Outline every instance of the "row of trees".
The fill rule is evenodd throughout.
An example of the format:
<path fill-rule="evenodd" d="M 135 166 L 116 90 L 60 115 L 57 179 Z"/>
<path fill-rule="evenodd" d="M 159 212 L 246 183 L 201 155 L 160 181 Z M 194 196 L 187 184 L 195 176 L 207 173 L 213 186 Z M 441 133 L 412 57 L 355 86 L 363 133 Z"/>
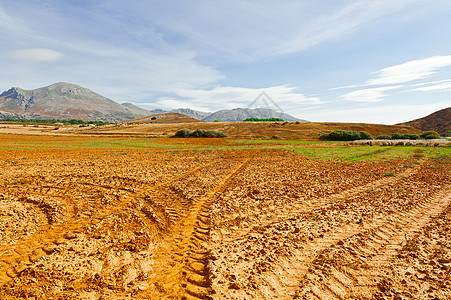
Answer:
<path fill-rule="evenodd" d="M 102 125 L 111 124 L 111 123 L 100 121 L 87 121 L 71 119 L 72 120 L 66 120 L 46 119 L 18 119 L 9 118 L 5 119 L 1 119 L 0 122 L 9 122 L 30 123 L 38 123 L 53 124 L 58 123 L 76 125 L 84 125 L 93 124 L 98 126 Z"/>
<path fill-rule="evenodd" d="M 280 118 L 248 118 L 242 121 L 245 122 L 262 122 L 260 121 L 269 122 L 283 122 L 284 120 Z"/>
<path fill-rule="evenodd" d="M 363 131 L 354 131 L 338 130 L 334 130 L 333 132 L 326 134 L 320 136 L 320 140 L 339 141 L 367 140 L 375 139 L 369 132 Z M 375 138 L 378 139 L 386 139 L 390 140 L 399 139 L 407 139 L 411 140 L 426 139 L 439 139 L 440 135 L 434 131 L 426 131 L 419 135 L 411 134 L 407 133 L 405 134 L 397 133 L 380 135 Z"/>
<path fill-rule="evenodd" d="M 176 132 L 174 137 L 185 138 L 189 138 L 193 137 L 198 138 L 222 138 L 227 137 L 227 134 L 221 132 L 210 130 L 208 130 L 198 129 L 194 131 L 184 128 L 186 129 L 181 129 Z"/>

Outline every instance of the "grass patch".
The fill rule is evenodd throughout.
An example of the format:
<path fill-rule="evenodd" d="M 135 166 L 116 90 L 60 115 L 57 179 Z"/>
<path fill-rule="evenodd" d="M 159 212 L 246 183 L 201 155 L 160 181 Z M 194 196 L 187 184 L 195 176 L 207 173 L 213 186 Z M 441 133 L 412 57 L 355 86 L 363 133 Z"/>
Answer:
<path fill-rule="evenodd" d="M 399 158 L 404 159 L 415 158 L 415 154 L 417 154 L 418 147 L 395 147 L 389 148 L 381 146 L 344 146 L 336 145 L 332 147 L 317 148 L 297 147 L 293 150 L 300 154 L 313 159 L 319 159 L 338 160 L 338 162 L 348 162 L 366 160 L 387 160 Z M 429 147 L 421 147 L 421 151 L 422 156 L 430 158 L 439 157 L 451 156 L 451 148 Z"/>

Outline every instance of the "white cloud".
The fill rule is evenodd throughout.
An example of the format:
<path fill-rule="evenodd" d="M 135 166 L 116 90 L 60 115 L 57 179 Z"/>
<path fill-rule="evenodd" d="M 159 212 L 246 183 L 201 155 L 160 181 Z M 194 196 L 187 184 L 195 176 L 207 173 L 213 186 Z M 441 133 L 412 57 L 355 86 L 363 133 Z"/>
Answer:
<path fill-rule="evenodd" d="M 328 89 L 332 91 L 335 90 L 346 89 L 350 89 L 360 87 L 363 85 L 347 85 L 345 86 L 341 86 Z"/>
<path fill-rule="evenodd" d="M 438 83 L 446 83 L 451 82 L 451 79 L 447 79 L 443 80 L 440 80 L 436 81 L 424 82 L 410 85 L 413 86 L 419 86 L 430 85 Z"/>
<path fill-rule="evenodd" d="M 376 78 L 367 81 L 367 85 L 382 85 L 403 83 L 426 78 L 438 73 L 438 69 L 451 66 L 451 55 L 447 56 L 435 56 L 423 59 L 409 61 L 404 63 L 385 68 L 379 71 L 375 72 Z"/>
<path fill-rule="evenodd" d="M 441 84 L 431 85 L 413 89 L 409 90 L 410 91 L 421 91 L 426 92 L 428 91 L 451 90 L 451 83 L 443 83 Z"/>
<path fill-rule="evenodd" d="M 49 62 L 58 61 L 64 57 L 63 53 L 51 49 L 37 48 L 32 48 L 28 49 L 24 49 L 11 51 L 6 54 L 11 58 L 21 61 Z"/>
<path fill-rule="evenodd" d="M 279 54 L 291 53 L 307 49 L 318 44 L 342 37 L 359 30 L 363 27 L 386 16 L 405 9 L 415 3 L 420 2 L 419 0 L 380 0 L 378 1 L 351 1 L 344 5 L 338 9 L 326 10 L 321 14 L 316 15 L 316 17 L 311 19 L 303 26 L 296 26 L 293 28 L 301 28 L 289 39 L 285 39 L 286 42 L 280 42 L 280 46 L 278 50 Z"/>
<path fill-rule="evenodd" d="M 402 86 L 391 86 L 389 87 L 371 88 L 354 91 L 341 96 L 343 98 L 348 101 L 355 102 L 373 103 L 382 101 L 384 97 L 388 95 L 384 92 L 386 91 L 394 89 L 401 87 Z"/>

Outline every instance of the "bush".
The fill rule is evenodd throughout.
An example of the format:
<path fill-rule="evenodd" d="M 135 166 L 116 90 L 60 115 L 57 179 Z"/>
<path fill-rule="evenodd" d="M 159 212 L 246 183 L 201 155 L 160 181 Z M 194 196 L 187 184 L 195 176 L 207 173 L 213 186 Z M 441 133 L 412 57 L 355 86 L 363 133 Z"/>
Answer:
<path fill-rule="evenodd" d="M 216 119 L 212 122 L 222 122 L 218 119 Z"/>
<path fill-rule="evenodd" d="M 190 130 L 185 128 L 185 129 L 178 130 L 175 134 L 175 137 L 180 137 L 187 138 L 191 136 L 193 132 L 193 131 Z"/>
<path fill-rule="evenodd" d="M 417 140 L 421 137 L 419 135 L 411 134 L 407 133 L 403 135 L 404 140 L 405 139 L 413 140 Z"/>
<path fill-rule="evenodd" d="M 368 140 L 372 140 L 373 138 L 373 136 L 369 133 L 365 131 L 360 131 L 359 134 L 360 139 Z"/>
<path fill-rule="evenodd" d="M 373 139 L 373 138 L 369 133 L 364 131 L 359 132 L 353 131 L 335 130 L 329 134 L 325 134 L 321 136 L 320 137 L 321 140 L 340 141 L 350 141 L 364 139 Z"/>
<path fill-rule="evenodd" d="M 174 137 L 188 138 L 192 137 L 199 138 L 222 138 L 227 137 L 227 134 L 226 134 L 222 132 L 212 131 L 214 130 L 207 131 L 203 129 L 197 129 L 196 131 L 192 131 L 188 129 L 181 129 L 175 133 Z"/>
<path fill-rule="evenodd" d="M 203 137 L 207 137 L 207 132 L 205 130 L 201 129 L 197 129 L 197 130 L 191 133 L 190 137 L 198 137 L 196 138 Z"/>
<path fill-rule="evenodd" d="M 399 133 L 395 133 L 391 135 L 391 139 L 403 139 L 403 135 Z"/>
<path fill-rule="evenodd" d="M 392 139 L 392 135 L 388 134 L 382 134 L 384 135 L 380 135 L 375 138 L 377 139 L 384 140 L 388 140 Z"/>
<path fill-rule="evenodd" d="M 427 131 L 420 134 L 420 137 L 423 139 L 440 139 L 440 135 L 436 132 L 434 131 Z"/>
<path fill-rule="evenodd" d="M 408 133 L 402 134 L 398 133 L 395 133 L 391 134 L 385 134 L 377 136 L 377 139 L 385 139 L 389 140 L 400 139 L 417 140 L 420 139 L 420 136 L 413 134 Z"/>

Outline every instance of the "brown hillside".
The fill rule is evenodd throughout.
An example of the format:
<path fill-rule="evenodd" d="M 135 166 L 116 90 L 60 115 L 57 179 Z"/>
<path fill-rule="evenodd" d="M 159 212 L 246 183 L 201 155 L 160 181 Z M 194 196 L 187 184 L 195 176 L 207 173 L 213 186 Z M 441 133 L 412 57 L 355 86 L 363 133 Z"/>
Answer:
<path fill-rule="evenodd" d="M 433 130 L 443 135 L 445 134 L 447 130 L 451 130 L 451 107 L 446 108 L 433 113 L 425 117 L 407 122 L 399 124 L 397 125 L 408 125 L 423 131 L 429 131 Z"/>
<path fill-rule="evenodd" d="M 183 114 L 177 113 L 164 113 L 162 114 L 155 114 L 123 122 L 124 123 L 129 123 L 138 124 L 161 123 L 186 123 L 201 122 L 200 120 L 193 118 Z"/>
<path fill-rule="evenodd" d="M 394 132 L 419 134 L 421 131 L 409 126 L 356 123 L 327 123 L 305 122 L 207 122 L 185 123 L 160 123 L 144 124 L 139 124 L 128 123 L 121 125 L 104 126 L 97 128 L 81 128 L 77 129 L 76 133 L 85 132 L 91 134 L 103 134 L 163 136 L 174 135 L 176 131 L 185 128 L 192 130 L 200 129 L 220 131 L 226 133 L 228 136 L 236 138 L 268 138 L 276 135 L 286 139 L 306 140 L 313 139 L 318 139 L 320 135 L 330 132 L 337 129 L 345 130 L 366 131 L 375 137 L 381 134 L 396 133 Z"/>

